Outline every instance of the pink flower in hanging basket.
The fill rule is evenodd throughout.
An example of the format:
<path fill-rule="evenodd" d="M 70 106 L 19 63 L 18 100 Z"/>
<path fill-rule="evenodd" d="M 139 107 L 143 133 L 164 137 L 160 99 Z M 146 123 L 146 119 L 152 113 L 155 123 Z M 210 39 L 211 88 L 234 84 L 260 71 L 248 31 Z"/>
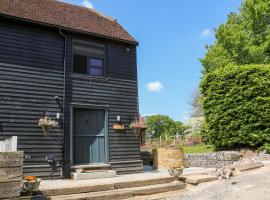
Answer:
<path fill-rule="evenodd" d="M 140 115 L 138 120 L 136 120 L 130 124 L 130 128 L 137 129 L 138 128 L 143 129 L 147 129 L 147 125 L 145 124 L 144 120 Z"/>
<path fill-rule="evenodd" d="M 44 135 L 47 136 L 49 132 L 51 129 L 52 128 L 58 125 L 58 123 L 56 121 L 52 120 L 51 119 L 48 115 L 45 116 L 39 119 L 38 126 L 39 128 L 40 126 L 43 130 Z"/>
<path fill-rule="evenodd" d="M 134 133 L 135 133 L 136 136 L 139 136 L 147 129 L 147 125 L 145 125 L 144 120 L 140 115 L 137 120 L 136 120 L 130 124 L 130 128 L 132 128 Z"/>

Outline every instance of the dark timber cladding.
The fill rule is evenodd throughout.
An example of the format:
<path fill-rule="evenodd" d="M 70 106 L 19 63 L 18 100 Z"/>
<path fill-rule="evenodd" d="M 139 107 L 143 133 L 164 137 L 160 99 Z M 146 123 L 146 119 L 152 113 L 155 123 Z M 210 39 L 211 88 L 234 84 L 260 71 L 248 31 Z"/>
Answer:
<path fill-rule="evenodd" d="M 51 170 L 46 160 L 46 156 L 54 155 L 57 162 L 62 163 L 65 173 L 70 165 L 70 135 L 71 109 L 73 105 L 84 107 L 88 105 L 97 106 L 106 106 L 108 114 L 108 138 L 109 164 L 119 173 L 142 172 L 142 165 L 140 153 L 139 139 L 128 129 L 123 133 L 117 133 L 111 128 L 116 121 L 116 116 L 121 116 L 121 120 L 127 128 L 138 112 L 138 104 L 136 56 L 136 46 L 108 40 L 95 38 L 85 35 L 77 35 L 73 33 L 63 31 L 67 36 L 66 94 L 65 101 L 65 131 L 59 126 L 53 129 L 47 137 L 44 136 L 42 130 L 37 127 L 38 119 L 43 116 L 45 112 L 49 112 L 50 116 L 55 120 L 56 113 L 61 113 L 61 107 L 54 97 L 58 96 L 61 103 L 63 99 L 63 81 L 64 39 L 59 33 L 58 29 L 52 29 L 6 19 L 1 17 L 0 22 L 0 136 L 18 135 L 18 148 L 25 152 L 24 167 L 24 173 L 47 177 L 51 174 Z M 72 64 L 72 45 L 74 39 L 104 43 L 106 47 L 106 78 L 93 78 L 87 75 L 81 75 L 73 73 Z M 59 178 L 62 171 L 58 171 L 54 176 Z M 131 51 L 126 51 L 127 46 Z"/>

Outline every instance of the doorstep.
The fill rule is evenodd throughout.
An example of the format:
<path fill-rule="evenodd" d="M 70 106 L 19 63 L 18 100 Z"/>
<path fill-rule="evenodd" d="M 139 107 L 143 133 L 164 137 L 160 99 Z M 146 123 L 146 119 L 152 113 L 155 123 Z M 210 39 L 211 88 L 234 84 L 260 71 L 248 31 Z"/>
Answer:
<path fill-rule="evenodd" d="M 79 173 L 73 172 L 71 175 L 72 179 L 77 180 L 83 180 L 96 179 L 111 178 L 116 177 L 116 171 L 112 170 L 100 170 L 98 171 L 92 171 Z"/>
<path fill-rule="evenodd" d="M 74 165 L 70 168 L 73 172 L 71 174 L 72 179 L 77 180 L 83 180 L 96 179 L 111 178 L 116 177 L 116 171 L 112 170 L 110 170 L 110 165 L 108 164 L 98 164 L 94 165 Z"/>
<path fill-rule="evenodd" d="M 88 172 L 88 171 L 97 170 L 106 170 L 110 169 L 110 165 L 108 164 L 95 164 L 89 165 L 90 164 L 86 165 L 75 165 L 71 166 L 71 170 L 77 173 Z"/>

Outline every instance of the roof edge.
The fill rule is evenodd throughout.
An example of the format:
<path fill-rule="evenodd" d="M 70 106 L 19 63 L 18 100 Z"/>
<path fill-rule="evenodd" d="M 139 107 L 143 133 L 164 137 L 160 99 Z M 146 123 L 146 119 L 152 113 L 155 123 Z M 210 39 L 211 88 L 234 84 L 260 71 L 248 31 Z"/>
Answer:
<path fill-rule="evenodd" d="M 66 2 L 64 2 L 60 0 L 54 0 L 52 1 L 57 1 L 58 3 L 65 4 L 67 5 L 76 7 L 81 8 L 88 9 L 92 11 L 93 12 L 94 12 L 99 15 L 112 21 L 117 21 L 117 20 L 110 16 L 104 14 L 98 11 L 93 8 L 89 8 L 87 7 L 74 4 Z"/>
<path fill-rule="evenodd" d="M 14 19 L 25 22 L 40 25 L 55 28 L 64 30 L 74 32 L 83 34 L 87 35 L 92 36 L 103 38 L 111 40 L 125 43 L 138 46 L 139 44 L 139 42 L 134 39 L 135 41 L 119 39 L 119 38 L 112 37 L 100 34 L 93 33 L 84 31 L 80 31 L 80 30 L 57 25 L 41 22 L 24 18 L 19 17 L 6 14 L 0 13 L 0 17 L 5 17 L 10 19 Z"/>

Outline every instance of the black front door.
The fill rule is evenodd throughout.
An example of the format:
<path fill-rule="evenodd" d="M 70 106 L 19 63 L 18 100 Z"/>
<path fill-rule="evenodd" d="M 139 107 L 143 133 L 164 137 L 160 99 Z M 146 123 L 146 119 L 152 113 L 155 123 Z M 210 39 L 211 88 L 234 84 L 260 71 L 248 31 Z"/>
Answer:
<path fill-rule="evenodd" d="M 105 110 L 87 109 L 83 109 L 74 109 L 73 120 L 73 162 L 76 164 L 91 164 L 106 163 L 106 151 L 105 146 L 106 148 L 105 131 Z"/>

